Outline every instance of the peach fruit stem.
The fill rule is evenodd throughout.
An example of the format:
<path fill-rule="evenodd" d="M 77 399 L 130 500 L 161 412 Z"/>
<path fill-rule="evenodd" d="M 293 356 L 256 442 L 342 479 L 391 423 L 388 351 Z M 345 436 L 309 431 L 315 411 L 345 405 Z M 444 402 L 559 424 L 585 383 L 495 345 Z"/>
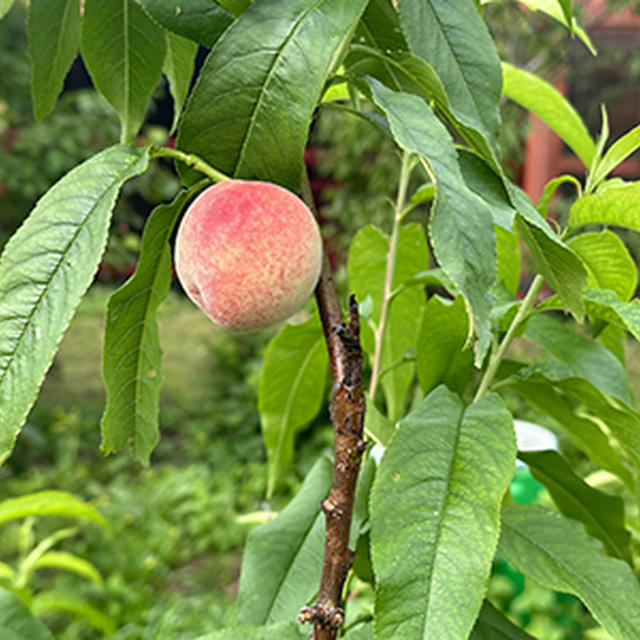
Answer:
<path fill-rule="evenodd" d="M 363 355 L 360 343 L 358 306 L 354 296 L 350 296 L 348 322 L 345 321 L 330 267 L 325 255 L 319 281 L 315 293 L 330 361 L 333 382 L 330 404 L 330 412 L 334 433 L 334 463 L 332 487 L 329 495 L 321 504 L 326 520 L 325 548 L 322 574 L 316 604 L 302 609 L 298 617 L 299 622 L 309 622 L 314 625 L 313 640 L 334 640 L 344 619 L 344 610 L 342 604 L 344 585 L 352 564 L 354 552 L 348 548 L 357 479 L 362 455 L 367 446 L 363 437 L 365 406 L 361 377 Z M 308 207 L 317 214 L 306 172 L 302 184 L 302 196 Z"/>
<path fill-rule="evenodd" d="M 152 158 L 161 157 L 170 157 L 178 160 L 200 172 L 207 176 L 216 183 L 231 179 L 230 177 L 211 166 L 199 157 L 193 154 L 189 154 L 173 148 L 165 147 L 157 147 L 152 150 L 151 155 Z"/>

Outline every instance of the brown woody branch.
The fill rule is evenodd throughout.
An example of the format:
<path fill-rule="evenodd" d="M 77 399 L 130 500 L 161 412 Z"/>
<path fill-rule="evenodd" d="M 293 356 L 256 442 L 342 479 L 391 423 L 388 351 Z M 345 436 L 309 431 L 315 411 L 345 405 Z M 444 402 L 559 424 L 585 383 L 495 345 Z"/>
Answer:
<path fill-rule="evenodd" d="M 316 604 L 302 609 L 298 617 L 299 622 L 310 622 L 314 624 L 313 640 L 335 640 L 338 630 L 344 619 L 342 596 L 344 584 L 353 561 L 353 552 L 348 547 L 357 478 L 362 454 L 366 448 L 363 433 L 365 403 L 361 380 L 362 354 L 359 337 L 359 325 L 358 306 L 353 295 L 350 299 L 348 324 L 345 322 L 328 261 L 325 256 L 321 275 L 315 293 L 329 356 L 333 382 L 330 409 L 334 432 L 334 466 L 332 488 L 329 496 L 321 503 L 326 520 L 325 551 L 321 581 Z M 307 178 L 303 185 L 303 196 L 308 205 L 315 211 L 311 190 Z"/>

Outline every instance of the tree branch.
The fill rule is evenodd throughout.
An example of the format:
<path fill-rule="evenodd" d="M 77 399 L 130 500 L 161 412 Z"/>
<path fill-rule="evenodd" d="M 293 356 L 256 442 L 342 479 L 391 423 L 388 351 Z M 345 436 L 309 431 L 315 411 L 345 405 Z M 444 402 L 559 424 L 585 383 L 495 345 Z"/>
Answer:
<path fill-rule="evenodd" d="M 325 551 L 321 581 L 316 604 L 302 609 L 298 617 L 299 622 L 310 622 L 314 624 L 313 640 L 334 640 L 343 621 L 342 594 L 345 581 L 353 560 L 353 552 L 348 548 L 356 484 L 362 455 L 366 447 L 363 435 L 365 403 L 361 380 L 362 352 L 360 344 L 358 306 L 353 295 L 350 299 L 348 324 L 345 322 L 328 261 L 325 256 L 321 275 L 315 293 L 329 356 L 333 381 L 330 410 L 334 433 L 334 465 L 332 489 L 329 496 L 321 503 L 326 520 Z M 315 207 L 306 175 L 302 191 L 305 202 L 315 213 Z"/>

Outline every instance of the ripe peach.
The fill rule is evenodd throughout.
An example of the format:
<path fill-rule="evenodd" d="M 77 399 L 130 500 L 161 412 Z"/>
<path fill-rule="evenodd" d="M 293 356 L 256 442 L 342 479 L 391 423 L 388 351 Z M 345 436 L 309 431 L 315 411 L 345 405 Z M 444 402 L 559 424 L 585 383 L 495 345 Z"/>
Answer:
<path fill-rule="evenodd" d="M 211 186 L 198 196 L 185 213 L 177 234 L 175 250 L 175 264 L 178 278 L 188 295 L 217 325 L 234 330 L 252 330 L 266 327 L 286 319 L 298 310 L 310 296 L 319 278 L 322 259 L 322 241 L 316 221 L 306 205 L 294 194 L 275 184 L 254 181 L 228 180 Z"/>

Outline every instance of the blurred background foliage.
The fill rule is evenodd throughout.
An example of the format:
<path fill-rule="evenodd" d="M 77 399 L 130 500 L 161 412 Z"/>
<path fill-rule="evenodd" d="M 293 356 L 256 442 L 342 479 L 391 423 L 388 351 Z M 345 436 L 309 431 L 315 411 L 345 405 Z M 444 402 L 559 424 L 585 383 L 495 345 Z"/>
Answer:
<path fill-rule="evenodd" d="M 127 183 L 118 202 L 108 246 L 96 283 L 79 309 L 12 456 L 0 470 L 0 498 L 46 489 L 64 489 L 94 503 L 113 526 L 111 533 L 90 527 L 61 546 L 91 561 L 106 579 L 104 592 L 70 574 L 42 571 L 35 574 L 33 590 L 76 590 L 116 622 L 118 640 L 162 638 L 189 639 L 231 623 L 242 550 L 252 516 L 285 505 L 319 452 L 332 448 L 327 410 L 298 437 L 295 471 L 271 505 L 264 505 L 266 467 L 256 406 L 257 385 L 262 355 L 272 330 L 253 335 L 223 334 L 175 288 L 159 312 L 164 361 L 160 440 L 149 471 L 132 464 L 126 453 L 106 458 L 99 453 L 99 422 L 104 400 L 99 367 L 104 310 L 108 295 L 134 270 L 141 230 L 152 207 L 171 198 L 179 186 L 170 165 L 156 161 L 148 173 Z M 0 247 L 51 184 L 78 163 L 118 139 L 118 120 L 106 102 L 88 86 L 88 77 L 79 59 L 66 80 L 66 91 L 52 114 L 35 124 L 30 101 L 30 72 L 25 29 L 25 3 L 20 0 L 0 23 Z M 354 232 L 370 222 L 386 230 L 390 224 L 400 163 L 395 148 L 378 130 L 350 115 L 322 107 L 314 118 L 309 160 L 314 189 L 320 202 L 324 235 L 342 287 L 347 250 Z M 539 15 L 524 12 L 511 1 L 487 4 L 485 14 L 504 58 L 551 79 L 567 53 L 580 58 L 575 86 L 587 97 L 579 109 L 594 133 L 599 127 L 599 107 L 588 98 L 594 75 L 615 64 L 634 82 L 640 75 L 640 51 L 605 52 L 601 58 L 586 57 L 562 27 Z M 546 640 L 584 638 L 591 620 L 577 601 L 518 581 L 517 575 L 498 563 L 491 587 L 492 597 L 535 635 Z M 515 179 L 521 174 L 528 118 L 518 106 L 506 101 L 502 104 L 504 164 Z M 172 104 L 165 86 L 159 86 L 142 136 L 159 144 L 166 140 Z M 58 639 L 88 640 L 102 636 L 85 621 L 66 614 L 48 614 L 46 621 Z M 12 563 L 20 554 L 20 522 L 0 527 L 0 561 Z M 521 417 L 544 423 L 544 419 L 513 396 L 510 407 Z M 41 539 L 62 525 L 55 518 L 36 520 L 35 535 Z M 620 84 L 597 88 L 597 101 L 615 105 Z M 639 395 L 640 370 L 631 378 Z M 411 215 L 424 221 L 424 209 Z M 422 185 L 416 177 L 412 189 Z"/>

